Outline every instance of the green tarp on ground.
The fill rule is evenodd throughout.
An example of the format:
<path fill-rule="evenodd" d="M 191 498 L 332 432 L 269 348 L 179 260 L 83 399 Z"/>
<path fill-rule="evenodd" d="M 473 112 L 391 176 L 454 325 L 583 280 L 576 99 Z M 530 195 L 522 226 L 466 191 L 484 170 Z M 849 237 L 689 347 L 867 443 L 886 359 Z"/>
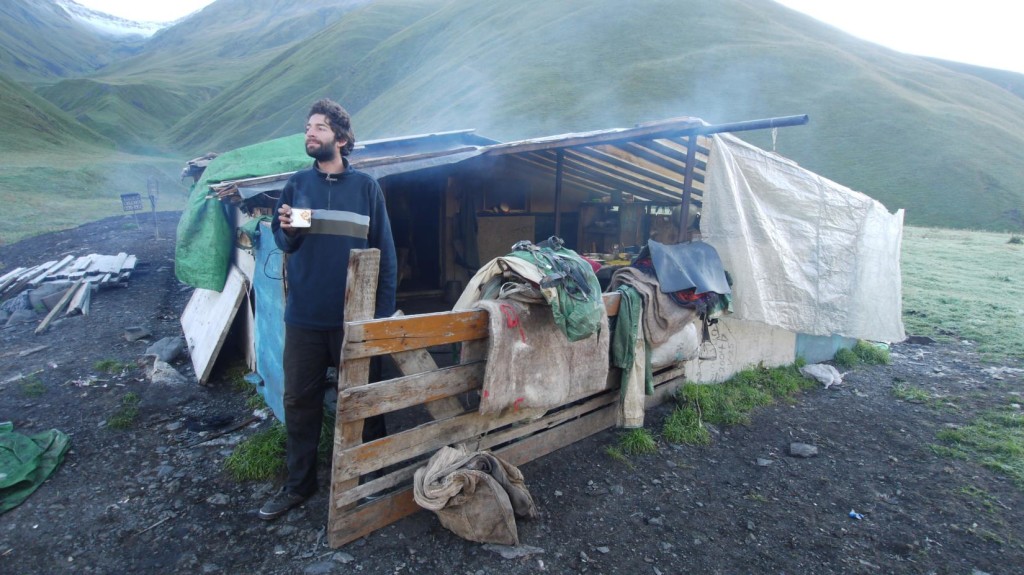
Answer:
<path fill-rule="evenodd" d="M 19 505 L 41 485 L 56 469 L 61 463 L 70 443 L 68 435 L 56 429 L 30 436 L 15 433 L 13 423 L 4 421 L 0 425 L 0 514 L 5 512 Z"/>
<path fill-rule="evenodd" d="M 221 202 L 215 198 L 207 198 L 211 183 L 297 171 L 310 165 L 312 160 L 305 154 L 304 135 L 300 133 L 230 151 L 219 156 L 211 162 L 204 172 L 201 180 L 192 187 L 189 198 L 178 225 L 175 258 L 175 273 L 180 281 L 197 288 L 221 291 L 226 281 L 234 239 L 233 227 Z"/>

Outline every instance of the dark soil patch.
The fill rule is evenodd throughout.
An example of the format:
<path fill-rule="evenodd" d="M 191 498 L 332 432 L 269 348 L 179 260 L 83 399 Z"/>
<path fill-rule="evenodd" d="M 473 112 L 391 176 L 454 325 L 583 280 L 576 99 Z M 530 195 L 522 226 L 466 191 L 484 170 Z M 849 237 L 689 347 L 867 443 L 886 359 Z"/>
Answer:
<path fill-rule="evenodd" d="M 659 453 L 622 462 L 605 454 L 620 432 L 609 430 L 521 467 L 542 516 L 519 524 L 522 543 L 544 551 L 509 560 L 478 544 L 459 540 L 424 511 L 336 551 L 325 546 L 328 477 L 319 495 L 274 523 L 260 522 L 255 512 L 276 486 L 269 483 L 238 484 L 221 469 L 233 445 L 270 422 L 201 443 L 217 426 L 249 417 L 244 394 L 234 390 L 222 368 L 210 386 L 187 385 L 168 393 L 154 393 L 139 367 L 112 376 L 94 370 L 102 359 L 135 364 L 149 343 L 124 340 L 124 328 L 141 325 L 153 333 L 149 341 L 181 334 L 179 317 L 192 291 L 173 278 L 173 240 L 177 214 L 160 214 L 158 241 L 149 221 L 138 231 L 130 218 L 117 217 L 0 248 L 3 266 L 33 265 L 68 254 L 129 252 L 141 262 L 127 287 L 95 293 L 90 315 L 66 318 L 36 337 L 33 324 L 0 329 L 0 419 L 13 421 L 17 432 L 29 434 L 57 427 L 72 436 L 72 448 L 62 466 L 25 503 L 0 517 L 0 571 L 7 573 L 467 573 L 471 574 L 552 573 L 1024 573 L 1024 493 L 1008 479 L 971 462 L 942 458 L 929 450 L 939 429 L 965 424 L 987 408 L 1024 403 L 1021 373 L 992 374 L 968 345 L 895 345 L 893 365 L 860 368 L 846 375 L 843 385 L 807 392 L 789 403 L 758 410 L 750 425 L 713 429 L 711 447 L 659 446 Z M 125 431 L 104 426 L 129 391 L 142 397 L 139 419 Z M 933 398 L 921 404 L 900 400 L 893 395 L 893 385 L 921 387 Z M 788 456 L 790 442 L 813 443 L 820 454 L 807 459 Z M 649 411 L 647 428 L 657 433 L 671 406 Z M 16 375 L 36 374 L 42 393 L 26 393 Z M 194 380 L 187 358 L 174 366 Z M 23 356 L 17 353 L 42 345 L 48 349 Z"/>

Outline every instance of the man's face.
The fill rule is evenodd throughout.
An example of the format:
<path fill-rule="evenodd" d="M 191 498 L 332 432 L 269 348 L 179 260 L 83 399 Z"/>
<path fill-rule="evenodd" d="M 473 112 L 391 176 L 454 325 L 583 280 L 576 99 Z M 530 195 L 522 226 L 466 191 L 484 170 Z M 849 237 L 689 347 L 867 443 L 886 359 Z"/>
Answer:
<path fill-rule="evenodd" d="M 306 154 L 320 162 L 336 160 L 340 155 L 340 149 L 347 142 L 335 140 L 335 135 L 330 126 L 328 118 L 322 114 L 314 114 L 307 120 L 305 135 Z"/>

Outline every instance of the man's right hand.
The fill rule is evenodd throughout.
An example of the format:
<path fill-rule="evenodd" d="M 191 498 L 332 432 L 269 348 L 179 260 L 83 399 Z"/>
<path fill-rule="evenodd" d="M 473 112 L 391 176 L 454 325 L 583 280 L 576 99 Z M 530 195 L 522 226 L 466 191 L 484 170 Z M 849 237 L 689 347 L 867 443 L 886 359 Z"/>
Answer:
<path fill-rule="evenodd" d="M 294 236 L 298 231 L 296 228 L 292 227 L 292 207 L 286 204 L 282 204 L 280 208 L 278 208 L 278 218 L 280 226 L 280 229 L 290 236 Z"/>

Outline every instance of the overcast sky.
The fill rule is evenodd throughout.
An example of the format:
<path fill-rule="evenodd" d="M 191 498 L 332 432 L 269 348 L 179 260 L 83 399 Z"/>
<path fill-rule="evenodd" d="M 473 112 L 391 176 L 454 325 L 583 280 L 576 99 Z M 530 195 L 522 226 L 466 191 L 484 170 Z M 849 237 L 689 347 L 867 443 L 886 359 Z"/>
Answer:
<path fill-rule="evenodd" d="M 905 53 L 928 56 L 1024 73 L 1024 33 L 1020 31 L 1024 9 L 1016 0 L 974 0 L 953 2 L 940 0 L 779 0 L 779 2 L 859 37 Z M 79 3 L 104 12 L 132 20 L 164 22 L 182 17 L 210 4 L 213 0 L 75 0 Z"/>

